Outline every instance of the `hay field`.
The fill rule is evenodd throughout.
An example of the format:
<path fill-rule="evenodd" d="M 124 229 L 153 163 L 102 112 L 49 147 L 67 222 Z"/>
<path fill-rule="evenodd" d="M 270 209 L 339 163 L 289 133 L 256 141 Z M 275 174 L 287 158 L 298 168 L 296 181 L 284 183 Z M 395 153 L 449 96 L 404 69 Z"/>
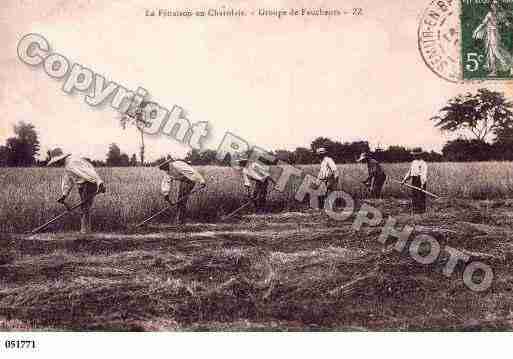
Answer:
<path fill-rule="evenodd" d="M 414 227 L 413 235 L 429 234 L 443 246 L 455 248 L 470 258 L 490 265 L 494 273 L 493 285 L 484 292 L 472 292 L 462 282 L 463 264 L 459 264 L 449 279 L 442 273 L 449 259 L 446 252 L 430 265 L 422 265 L 412 260 L 407 249 L 399 253 L 377 241 L 384 224 L 355 231 L 352 227 L 353 217 L 345 221 L 334 221 L 291 198 L 300 183 L 296 180 L 285 193 L 271 192 L 272 214 L 252 215 L 250 209 L 228 223 L 217 218 L 246 200 L 238 172 L 231 168 L 200 167 L 210 185 L 205 191 L 193 197 L 190 204 L 191 224 L 178 228 L 167 224 L 168 215 L 139 231 L 124 231 L 125 223 L 135 223 L 165 204 L 158 194 L 162 173 L 152 168 L 99 168 L 107 184 L 108 193 L 98 197 L 94 210 L 96 234 L 78 235 L 78 214 L 71 215 L 46 232 L 33 237 L 22 234 L 63 210 L 54 200 L 59 196 L 61 169 L 0 169 L 3 187 L 0 195 L 0 330 L 142 330 L 146 331 L 229 330 L 513 330 L 513 200 L 511 195 L 513 167 L 511 163 L 430 164 L 429 190 L 447 197 L 430 202 L 427 214 L 411 216 L 407 191 L 392 183 L 385 185 L 385 199 L 366 201 L 381 211 L 385 217 L 394 216 L 398 229 L 406 225 Z M 342 176 L 340 186 L 359 200 L 366 196 L 360 182 L 367 174 L 363 165 L 340 165 Z M 390 176 L 401 179 L 407 164 L 384 166 Z M 305 172 L 315 174 L 316 166 L 305 166 Z"/>
<path fill-rule="evenodd" d="M 0 232 L 26 232 L 63 211 L 63 207 L 54 201 L 60 196 L 60 181 L 63 169 L 55 168 L 32 168 L 26 169 L 0 168 L 0 178 L 2 185 L 0 192 Z M 97 197 L 93 213 L 93 222 L 96 229 L 104 231 L 120 230 L 130 223 L 136 223 L 166 205 L 159 193 L 163 173 L 156 168 L 99 168 L 98 171 L 106 183 L 108 193 Z M 485 162 L 487 163 L 430 163 L 428 190 L 443 196 L 464 199 L 496 199 L 513 197 L 513 163 Z M 189 205 L 190 214 L 193 221 L 211 222 L 218 220 L 220 216 L 227 213 L 246 201 L 247 195 L 241 184 L 239 171 L 233 168 L 205 166 L 198 169 L 206 178 L 208 187 L 191 198 Z M 358 198 L 366 196 L 360 181 L 366 178 L 367 171 L 364 165 L 352 164 L 339 166 L 341 173 L 340 188 Z M 308 206 L 294 201 L 293 196 L 299 185 L 299 179 L 295 178 L 288 186 L 284 194 L 271 190 L 269 198 L 270 209 L 274 212 L 297 210 Z M 400 186 L 389 181 L 384 187 L 384 198 L 406 198 L 409 194 Z M 53 230 L 76 230 L 78 225 L 78 213 L 65 218 L 54 226 Z M 384 169 L 391 178 L 401 179 L 408 168 L 408 164 L 387 164 Z M 300 166 L 303 172 L 316 175 L 317 166 Z M 73 189 L 70 204 L 78 201 L 77 191 Z M 272 168 L 273 178 L 279 176 L 280 168 Z M 170 219 L 169 215 L 158 219 L 164 222 Z"/>
<path fill-rule="evenodd" d="M 32 238 L 21 235 L 2 235 L 0 250 L 0 330 L 107 330 L 126 331 L 255 330 L 343 330 L 513 330 L 513 271 L 511 265 L 513 257 L 513 201 L 436 201 L 425 216 L 409 216 L 408 201 L 388 199 L 373 202 L 385 215 L 393 215 L 399 228 L 407 224 L 415 227 L 414 234 L 430 234 L 443 246 L 448 245 L 476 260 L 492 266 L 495 276 L 491 288 L 483 292 L 472 292 L 462 282 L 463 265 L 459 262 L 449 279 L 442 272 L 448 261 L 446 252 L 431 265 L 422 265 L 411 259 L 406 248 L 401 253 L 389 248 L 394 242 L 391 238 L 386 247 L 377 241 L 381 227 L 366 227 L 354 232 L 350 221 L 334 222 L 316 211 L 288 212 L 265 215 L 247 215 L 230 223 L 190 224 L 179 229 L 160 224 L 136 233 L 97 233 L 83 237 L 74 232 L 45 233 Z M 420 252 L 426 254 L 430 248 L 422 247 Z"/>

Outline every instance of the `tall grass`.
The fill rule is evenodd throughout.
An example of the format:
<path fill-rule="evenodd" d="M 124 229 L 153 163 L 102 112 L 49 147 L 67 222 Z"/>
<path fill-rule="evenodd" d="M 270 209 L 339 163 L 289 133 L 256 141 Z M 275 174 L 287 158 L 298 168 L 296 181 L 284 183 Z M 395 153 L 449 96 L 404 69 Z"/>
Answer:
<path fill-rule="evenodd" d="M 64 208 L 54 201 L 60 196 L 60 183 L 63 170 L 58 168 L 0 168 L 0 232 L 22 232 L 27 231 L 62 212 Z M 107 193 L 96 198 L 93 210 L 94 228 L 100 230 L 112 230 L 124 228 L 127 224 L 137 222 L 166 205 L 160 194 L 160 185 L 164 173 L 154 168 L 98 168 L 99 173 L 107 185 Z M 443 196 L 473 199 L 496 199 L 510 197 L 513 192 L 513 163 L 505 162 L 488 162 L 486 163 L 437 163 L 429 164 L 428 190 Z M 189 215 L 195 220 L 216 220 L 219 216 L 232 210 L 247 200 L 247 194 L 241 183 L 240 172 L 232 168 L 207 166 L 198 169 L 206 177 L 207 185 L 206 189 L 192 196 L 189 203 Z M 367 176 L 367 171 L 364 165 L 358 164 L 339 165 L 341 176 L 340 186 L 345 191 L 358 198 L 365 196 L 365 190 L 361 183 Z M 269 202 L 270 208 L 275 211 L 296 209 L 302 205 L 293 200 L 301 181 L 293 177 L 283 194 L 274 190 L 270 191 Z M 410 194 L 398 184 L 389 181 L 385 184 L 384 197 L 405 197 Z M 401 179 L 408 168 L 408 164 L 386 164 L 385 169 L 390 178 Z M 55 228 L 69 230 L 78 228 L 78 213 L 74 213 L 56 224 Z M 319 166 L 301 166 L 304 173 L 315 175 Z M 75 189 L 69 201 L 75 203 L 79 200 Z M 158 221 L 170 221 L 170 214 L 164 214 Z M 279 168 L 273 168 L 272 172 L 279 174 Z"/>

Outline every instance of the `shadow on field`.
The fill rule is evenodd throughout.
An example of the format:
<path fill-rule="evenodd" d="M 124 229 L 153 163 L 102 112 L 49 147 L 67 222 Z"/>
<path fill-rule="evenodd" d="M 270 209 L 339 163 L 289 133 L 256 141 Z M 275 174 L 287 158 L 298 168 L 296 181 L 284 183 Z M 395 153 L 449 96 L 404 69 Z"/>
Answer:
<path fill-rule="evenodd" d="M 413 261 L 406 252 L 400 253 L 377 241 L 382 227 L 366 227 L 355 233 L 350 222 L 333 222 L 316 212 L 293 212 L 260 216 L 246 216 L 230 223 L 188 225 L 182 229 L 158 224 L 141 232 L 123 233 L 102 233 L 86 236 L 70 233 L 41 234 L 32 240 L 18 235 L 2 235 L 0 258 L 0 330 L 37 330 L 41 329 L 131 331 L 182 330 L 510 330 L 512 325 L 512 291 L 513 283 L 511 267 L 513 202 L 435 202 L 430 213 L 420 217 L 409 217 L 407 203 L 389 200 L 373 202 L 385 212 L 396 216 L 398 229 L 408 223 L 415 226 L 415 233 L 427 233 L 436 238 L 442 246 L 449 245 L 493 267 L 495 279 L 490 289 L 480 293 L 470 291 L 462 282 L 463 266 L 458 265 L 450 279 L 441 274 L 448 258 L 443 256 L 431 265 L 421 265 Z"/>

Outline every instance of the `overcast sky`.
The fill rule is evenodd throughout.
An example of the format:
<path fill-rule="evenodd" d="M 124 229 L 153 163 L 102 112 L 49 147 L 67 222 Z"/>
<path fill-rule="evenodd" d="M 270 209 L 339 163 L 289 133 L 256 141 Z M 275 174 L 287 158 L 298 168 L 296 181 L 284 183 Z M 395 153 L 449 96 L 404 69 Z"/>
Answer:
<path fill-rule="evenodd" d="M 61 89 L 64 82 L 50 78 L 41 67 L 33 68 L 21 62 L 16 55 L 17 42 L 27 33 L 40 33 L 48 39 L 52 49 L 126 87 L 134 90 L 140 86 L 148 90 L 153 100 L 170 109 L 177 104 L 185 109 L 191 122 L 208 121 L 213 134 L 206 146 L 216 148 L 226 130 L 230 131 L 263 148 L 272 149 L 306 146 L 317 136 L 326 136 L 340 141 L 369 140 L 372 146 L 395 144 L 439 150 L 446 140 L 433 126 L 429 119 L 451 96 L 483 86 L 454 84 L 438 78 L 424 64 L 417 48 L 417 29 L 420 16 L 429 1 L 423 0 L 356 0 L 310 1 L 310 7 L 364 8 L 362 17 L 304 18 L 161 18 L 145 18 L 145 9 L 162 8 L 217 7 L 214 1 L 132 0 L 114 1 L 72 0 L 3 0 L 0 12 L 0 35 L 4 49 L 0 54 L 0 105 L 2 116 L 0 122 L 0 143 L 12 134 L 12 125 L 21 120 L 33 123 L 39 131 L 43 150 L 59 144 L 67 151 L 103 160 L 109 143 L 116 142 L 127 154 L 138 153 L 138 133 L 132 128 L 122 131 L 115 112 L 107 107 L 96 109 L 84 103 L 83 94 L 67 95 Z M 147 158 L 153 159 L 167 152 L 178 155 L 186 150 L 168 137 L 158 137 L 147 141 Z M 270 8 L 304 6 L 301 1 L 259 1 L 259 7 Z M 235 8 L 254 9 L 250 2 L 225 2 Z M 510 96 L 513 92 L 500 82 L 486 87 L 503 90 Z"/>

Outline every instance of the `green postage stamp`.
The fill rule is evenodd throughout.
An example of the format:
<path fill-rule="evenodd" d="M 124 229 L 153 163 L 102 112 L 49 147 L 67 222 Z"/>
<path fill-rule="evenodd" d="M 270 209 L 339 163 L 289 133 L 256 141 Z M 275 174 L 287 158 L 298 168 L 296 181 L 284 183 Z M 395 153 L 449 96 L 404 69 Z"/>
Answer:
<path fill-rule="evenodd" d="M 461 0 L 460 16 L 461 28 L 461 54 L 463 79 L 513 79 L 513 0 Z"/>
<path fill-rule="evenodd" d="M 513 0 L 434 0 L 429 3 L 420 20 L 418 32 L 419 49 L 426 65 L 437 75 L 447 80 L 454 82 L 473 80 L 513 80 Z"/>

